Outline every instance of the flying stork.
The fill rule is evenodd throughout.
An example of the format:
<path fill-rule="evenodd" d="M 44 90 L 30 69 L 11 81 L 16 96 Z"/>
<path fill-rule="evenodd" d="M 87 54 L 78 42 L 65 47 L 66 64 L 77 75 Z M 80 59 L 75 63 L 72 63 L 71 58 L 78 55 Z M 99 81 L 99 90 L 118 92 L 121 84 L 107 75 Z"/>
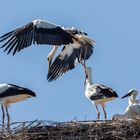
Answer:
<path fill-rule="evenodd" d="M 77 43 L 69 44 L 64 46 L 61 52 L 55 59 L 51 66 L 50 65 L 49 71 L 47 77 L 48 81 L 52 81 L 57 79 L 58 77 L 62 75 L 66 72 L 73 69 L 77 63 L 81 63 L 84 67 L 84 71 L 86 68 L 85 62 L 88 58 L 89 59 L 93 52 L 93 44 L 94 46 L 96 42 L 87 36 L 87 33 L 86 33 L 81 30 L 73 28 L 67 28 L 66 30 L 73 36 L 75 36 L 78 40 L 82 42 L 83 43 Z"/>
<path fill-rule="evenodd" d="M 140 102 L 139 98 L 137 101 L 136 98 L 137 94 L 138 96 L 138 91 L 136 89 L 133 89 L 129 90 L 127 94 L 120 98 L 123 98 L 121 99 L 128 97 L 129 97 L 128 104 L 127 108 L 126 109 L 124 114 L 115 114 L 112 118 L 113 120 L 124 119 L 133 119 L 140 118 Z"/>
<path fill-rule="evenodd" d="M 5 48 L 4 51 L 5 52 L 6 50 L 8 55 L 11 51 L 13 51 L 13 55 L 17 52 L 21 51 L 21 50 L 30 46 L 33 44 L 37 44 L 38 45 L 43 44 L 52 45 L 54 46 L 52 50 L 49 54 L 47 58 L 49 66 L 50 67 L 52 60 L 59 46 L 63 45 L 74 44 L 83 44 L 82 42 L 82 38 L 78 38 L 80 37 L 76 34 L 73 34 L 73 29 L 65 29 L 65 28 L 50 22 L 44 20 L 38 19 L 36 19 L 25 25 L 21 27 L 9 32 L 5 34 L 0 37 L 0 42 L 5 42 L 1 47 L 1 48 Z M 66 50 L 69 51 L 72 49 L 73 52 L 75 49 L 74 47 Z M 69 47 L 68 45 L 67 47 Z"/>
<path fill-rule="evenodd" d="M 17 85 L 4 83 L 5 84 L 0 84 L 0 101 L 2 112 L 2 129 L 4 126 L 5 112 L 6 110 L 7 120 L 7 127 L 9 130 L 10 126 L 10 116 L 8 111 L 8 107 L 10 104 L 18 102 L 32 97 L 36 97 L 36 94 L 32 91 L 26 88 L 18 86 Z M 4 109 L 5 107 L 5 111 Z"/>
<path fill-rule="evenodd" d="M 97 119 L 99 120 L 100 116 L 100 113 L 98 108 L 98 104 L 100 104 L 102 107 L 104 114 L 105 121 L 107 118 L 107 114 L 105 110 L 105 103 L 109 101 L 111 101 L 119 96 L 117 94 L 113 89 L 108 87 L 101 84 L 93 84 L 92 79 L 92 71 L 91 67 L 87 67 L 86 70 L 86 89 L 85 94 L 88 99 L 94 104 L 95 104 L 96 109 L 98 113 Z"/>

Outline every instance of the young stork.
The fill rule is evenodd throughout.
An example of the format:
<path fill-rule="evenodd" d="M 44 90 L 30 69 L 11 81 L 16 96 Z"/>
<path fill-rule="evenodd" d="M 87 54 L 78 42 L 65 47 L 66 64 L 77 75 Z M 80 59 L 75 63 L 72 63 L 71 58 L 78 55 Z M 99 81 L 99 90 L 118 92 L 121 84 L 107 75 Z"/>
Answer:
<path fill-rule="evenodd" d="M 138 91 L 136 89 L 133 89 L 129 90 L 127 94 L 120 98 L 122 98 L 122 99 L 126 97 L 129 97 L 128 104 L 127 108 L 126 109 L 124 114 L 115 114 L 112 119 L 114 120 L 121 119 L 125 119 L 132 118 L 130 119 L 140 118 L 140 100 L 138 100 L 140 99 L 136 100 L 136 96 L 138 95 Z"/>
<path fill-rule="evenodd" d="M 93 52 L 93 46 L 94 46 L 96 42 L 87 36 L 87 33 L 85 33 L 82 31 L 78 29 L 73 28 L 69 29 L 69 28 L 65 30 L 71 34 L 71 35 L 76 37 L 78 40 L 82 42 L 83 43 L 77 43 L 69 44 L 64 46 L 61 52 L 55 59 L 51 66 L 50 65 L 49 71 L 47 77 L 48 81 L 52 81 L 57 79 L 58 77 L 62 75 L 66 72 L 75 68 L 76 63 L 81 63 L 84 67 L 84 71 L 86 68 L 85 62 L 88 58 L 89 59 Z"/>
<path fill-rule="evenodd" d="M 64 45 L 73 44 L 78 43 L 76 44 L 81 44 L 83 40 L 82 38 L 81 38 L 77 35 L 79 32 L 76 34 L 73 34 L 73 29 L 66 29 L 55 24 L 44 20 L 39 19 L 35 20 L 34 20 L 27 24 L 21 27 L 7 33 L 0 37 L 0 42 L 6 41 L 5 42 L 1 47 L 1 48 L 5 48 L 4 51 L 5 52 L 6 50 L 8 55 L 11 51 L 13 51 L 13 55 L 17 52 L 21 51 L 21 50 L 30 46 L 33 44 L 41 45 L 40 44 L 54 45 L 53 49 L 52 50 L 49 54 L 48 57 L 48 61 L 49 67 L 50 67 L 52 60 L 59 46 Z M 75 50 L 75 47 L 71 48 L 66 50 L 69 51 L 66 53 L 70 53 Z M 68 45 L 67 47 L 69 47 Z"/>
<path fill-rule="evenodd" d="M 117 120 L 124 119 L 122 120 L 129 119 L 134 119 L 139 118 L 140 120 L 140 105 L 138 104 L 131 104 L 133 105 L 128 105 L 126 109 L 124 114 L 117 114 L 113 115 L 112 120 Z"/>
<path fill-rule="evenodd" d="M 98 117 L 97 115 L 98 121 L 100 117 L 100 113 L 98 108 L 98 104 L 100 104 L 102 107 L 104 114 L 105 121 L 107 118 L 107 114 L 105 110 L 105 103 L 109 101 L 111 101 L 116 98 L 118 97 L 117 93 L 111 88 L 108 87 L 100 84 L 93 84 L 92 79 L 92 71 L 91 67 L 87 67 L 86 70 L 86 89 L 85 94 L 88 99 L 94 104 L 95 104 L 96 109 L 98 113 Z"/>
<path fill-rule="evenodd" d="M 0 101 L 2 112 L 2 127 L 4 127 L 5 112 L 4 109 L 5 108 L 7 116 L 7 127 L 9 130 L 10 126 L 10 116 L 8 112 L 8 107 L 11 103 L 15 103 L 21 101 L 32 97 L 36 97 L 36 94 L 32 91 L 26 88 L 18 86 L 13 84 L 9 84 L 5 83 L 6 84 L 0 84 Z"/>

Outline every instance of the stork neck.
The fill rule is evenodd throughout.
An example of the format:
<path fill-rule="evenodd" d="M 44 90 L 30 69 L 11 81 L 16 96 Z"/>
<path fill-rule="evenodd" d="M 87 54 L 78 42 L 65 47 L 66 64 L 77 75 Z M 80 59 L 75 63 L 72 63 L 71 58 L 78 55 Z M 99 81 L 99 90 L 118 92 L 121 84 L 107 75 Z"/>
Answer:
<path fill-rule="evenodd" d="M 54 46 L 51 52 L 50 53 L 54 56 L 58 48 L 58 46 Z"/>
<path fill-rule="evenodd" d="M 90 72 L 88 72 L 88 78 L 86 78 L 86 83 L 87 87 L 91 86 L 93 84 L 92 79 L 92 73 Z"/>
<path fill-rule="evenodd" d="M 135 103 L 136 103 L 136 96 L 135 95 L 131 95 L 129 99 L 129 105 L 131 105 Z"/>
<path fill-rule="evenodd" d="M 49 54 L 48 57 L 51 57 L 52 60 L 58 48 L 58 46 L 53 46 L 53 48 Z"/>

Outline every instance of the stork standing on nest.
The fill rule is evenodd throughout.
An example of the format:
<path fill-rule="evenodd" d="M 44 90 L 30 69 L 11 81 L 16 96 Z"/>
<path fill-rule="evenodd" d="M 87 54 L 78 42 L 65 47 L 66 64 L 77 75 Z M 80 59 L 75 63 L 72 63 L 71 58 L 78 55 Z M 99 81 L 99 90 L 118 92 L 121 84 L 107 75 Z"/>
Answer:
<path fill-rule="evenodd" d="M 44 20 L 38 19 L 36 20 L 34 20 L 27 24 L 21 27 L 9 32 L 5 34 L 0 37 L 0 42 L 6 41 L 5 42 L 1 47 L 2 48 L 6 48 L 3 50 L 8 52 L 6 53 L 9 54 L 12 50 L 13 52 L 13 56 L 16 52 L 20 52 L 23 49 L 28 47 L 34 44 L 40 45 L 41 44 L 54 45 L 53 49 L 52 50 L 49 54 L 48 57 L 48 61 L 49 67 L 50 67 L 52 60 L 59 46 L 63 45 L 67 45 L 65 47 L 65 53 L 68 54 L 75 52 L 74 55 L 76 55 L 77 46 L 70 46 L 67 44 L 82 44 L 85 42 L 89 43 L 86 39 L 82 40 L 84 39 L 78 35 L 83 33 L 79 30 L 76 30 L 76 33 L 75 30 L 73 28 L 69 29 L 66 29 L 55 24 Z M 63 56 L 59 57 L 62 59 Z"/>
<path fill-rule="evenodd" d="M 4 127 L 5 111 L 7 116 L 7 127 L 9 130 L 10 126 L 10 116 L 8 112 L 8 107 L 11 103 L 15 103 L 21 101 L 32 97 L 36 97 L 36 94 L 32 91 L 26 88 L 11 84 L 0 84 L 0 101 L 2 112 L 2 127 Z M 4 107 L 5 109 L 5 110 L 4 112 Z"/>
<path fill-rule="evenodd" d="M 136 101 L 136 96 L 138 95 L 138 91 L 136 89 L 133 89 L 129 90 L 127 94 L 120 98 L 124 99 L 123 98 L 129 97 L 128 104 L 128 105 L 126 109 L 124 114 L 115 114 L 112 118 L 113 120 L 122 119 L 126 119 L 130 118 L 133 119 L 140 118 L 140 99 L 137 99 Z"/>
<path fill-rule="evenodd" d="M 86 70 L 86 89 L 85 94 L 88 99 L 94 104 L 95 104 L 96 110 L 97 108 L 98 115 L 97 119 L 98 117 L 98 121 L 100 117 L 100 113 L 98 107 L 99 103 L 101 105 L 104 113 L 104 118 L 107 119 L 107 114 L 105 110 L 105 106 L 106 102 L 111 101 L 116 98 L 118 97 L 117 93 L 111 88 L 108 87 L 100 84 L 93 84 L 92 79 L 92 71 L 91 67 L 87 67 Z"/>

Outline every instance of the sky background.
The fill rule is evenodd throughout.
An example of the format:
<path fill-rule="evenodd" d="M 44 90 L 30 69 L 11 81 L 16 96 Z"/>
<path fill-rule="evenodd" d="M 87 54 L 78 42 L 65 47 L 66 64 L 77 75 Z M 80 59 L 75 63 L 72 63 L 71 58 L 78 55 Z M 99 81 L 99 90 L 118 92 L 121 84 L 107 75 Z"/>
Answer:
<path fill-rule="evenodd" d="M 99 0 L 69 0 L 71 1 L 63 0 L 31 0 L 27 1 L 11 0 L 13 1 L 3 0 L 0 5 L 1 21 L 0 32 L 0 36 L 12 30 L 22 26 L 35 19 L 43 19 L 65 27 L 73 27 L 81 29 L 88 33 L 89 36 L 96 41 L 93 54 L 87 62 L 87 66 L 93 67 L 93 83 L 99 83 L 114 88 L 120 97 L 127 93 L 128 89 L 135 88 L 140 91 L 140 79 L 139 75 L 140 69 L 140 59 L 139 61 L 140 53 L 140 0 L 131 1 L 133 0 L 115 0 L 117 1 L 107 0 L 103 1 Z M 14 104 L 8 109 L 11 114 L 11 121 L 28 121 L 37 119 L 40 120 L 69 121 L 77 118 L 77 120 L 92 120 L 96 118 L 97 114 L 95 107 L 88 100 L 85 96 L 85 91 L 84 82 L 85 78 L 83 68 L 80 64 L 75 69 L 66 73 L 56 81 L 49 83 L 46 79 L 47 72 L 48 70 L 47 57 L 52 48 L 51 46 L 43 45 L 42 46 L 32 45 L 33 46 L 23 50 L 14 56 L 3 53 L 2 48 L 0 51 L 0 79 L 1 83 L 11 83 L 26 87 L 36 92 L 37 96 L 36 98 L 32 98 L 25 101 Z M 106 110 L 108 115 L 108 119 L 111 119 L 112 115 L 120 113 L 124 113 L 128 103 L 128 99 L 120 99 L 118 98 L 111 102 L 107 103 Z M 101 107 L 101 116 L 104 116 Z"/>

